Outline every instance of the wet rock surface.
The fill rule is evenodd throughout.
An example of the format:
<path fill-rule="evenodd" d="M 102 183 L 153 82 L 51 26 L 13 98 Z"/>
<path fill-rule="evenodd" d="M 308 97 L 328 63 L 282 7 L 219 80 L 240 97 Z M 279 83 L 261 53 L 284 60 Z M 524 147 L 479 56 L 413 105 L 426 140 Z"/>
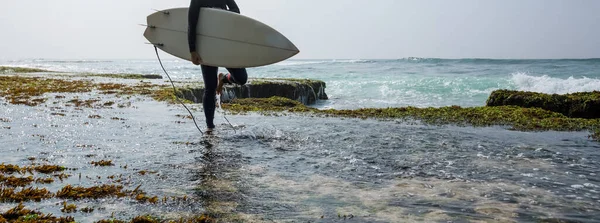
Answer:
<path fill-rule="evenodd" d="M 576 118 L 600 118 L 600 92 L 585 92 L 561 95 L 557 94 L 546 94 L 540 93 L 505 90 L 497 90 L 492 93 L 487 101 L 487 106 L 500 106 L 513 105 L 526 108 L 541 108 L 545 110 L 557 112 L 569 117 Z"/>
<path fill-rule="evenodd" d="M 315 103 L 319 100 L 325 100 L 329 98 L 325 92 L 326 85 L 324 82 L 316 80 L 288 79 L 252 79 L 246 84 L 241 86 L 239 85 L 225 85 L 224 88 L 221 99 L 224 102 L 228 102 L 233 99 L 250 98 L 268 98 L 276 96 L 298 101 L 306 105 L 310 105 Z M 197 87 L 187 87 L 181 88 L 179 96 L 187 100 L 197 103 L 201 103 L 204 93 L 204 89 L 201 84 Z"/>

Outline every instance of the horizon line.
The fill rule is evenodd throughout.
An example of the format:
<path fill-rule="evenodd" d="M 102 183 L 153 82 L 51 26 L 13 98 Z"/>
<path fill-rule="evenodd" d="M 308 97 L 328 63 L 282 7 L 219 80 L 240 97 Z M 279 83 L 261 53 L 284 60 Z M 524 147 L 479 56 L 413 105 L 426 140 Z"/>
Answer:
<path fill-rule="evenodd" d="M 295 60 L 395 60 L 418 59 L 428 59 L 451 60 L 599 60 L 600 57 L 578 58 L 567 58 L 569 57 L 561 58 L 502 58 L 470 57 L 459 58 L 427 57 L 404 57 L 400 58 L 301 58 L 297 59 L 291 58 L 280 62 Z M 0 58 L 0 61 L 28 60 L 46 60 L 69 61 L 92 61 L 115 60 L 146 60 L 157 59 L 149 57 L 150 58 Z M 184 60 L 177 58 L 163 58 L 170 60 L 174 59 L 179 60 Z"/>

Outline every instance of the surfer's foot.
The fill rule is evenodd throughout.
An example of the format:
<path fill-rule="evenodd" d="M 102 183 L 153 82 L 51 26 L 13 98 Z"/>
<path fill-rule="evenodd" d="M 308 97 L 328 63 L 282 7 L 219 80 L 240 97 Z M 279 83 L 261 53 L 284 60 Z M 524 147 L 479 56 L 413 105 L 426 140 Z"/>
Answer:
<path fill-rule="evenodd" d="M 226 76 L 225 74 L 221 73 L 219 73 L 218 76 L 218 82 L 216 90 L 216 94 L 221 96 L 222 90 Z"/>
<path fill-rule="evenodd" d="M 213 133 L 215 129 L 213 128 L 207 128 L 205 131 L 206 134 L 212 134 Z"/>

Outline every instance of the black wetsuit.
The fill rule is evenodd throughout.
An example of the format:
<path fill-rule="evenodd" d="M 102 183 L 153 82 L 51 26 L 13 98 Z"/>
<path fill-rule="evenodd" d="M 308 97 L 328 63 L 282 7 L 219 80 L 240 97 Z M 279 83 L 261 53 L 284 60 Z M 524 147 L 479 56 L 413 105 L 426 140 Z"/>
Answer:
<path fill-rule="evenodd" d="M 204 7 L 219 8 L 233 12 L 240 13 L 240 11 L 234 0 L 191 0 L 188 18 L 188 40 L 190 52 L 195 52 L 197 48 L 196 38 L 197 26 L 201 8 Z M 206 118 L 207 128 L 215 128 L 213 120 L 215 111 L 217 79 L 218 67 L 203 65 L 201 65 L 202 74 L 204 79 L 205 89 L 203 99 L 203 105 Z M 247 81 L 247 71 L 243 68 L 226 68 L 231 73 L 221 80 L 225 83 L 234 83 L 244 85 Z"/>

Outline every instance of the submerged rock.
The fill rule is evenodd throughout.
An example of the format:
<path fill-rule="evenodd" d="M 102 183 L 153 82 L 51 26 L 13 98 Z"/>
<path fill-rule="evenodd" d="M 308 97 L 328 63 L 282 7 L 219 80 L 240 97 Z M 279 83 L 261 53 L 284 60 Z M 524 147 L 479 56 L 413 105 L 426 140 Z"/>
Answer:
<path fill-rule="evenodd" d="M 491 93 L 487 101 L 487 106 L 503 106 L 512 105 L 527 108 L 541 108 L 545 110 L 556 112 L 572 118 L 586 118 L 590 119 L 595 118 L 600 118 L 600 91 L 588 92 L 583 92 L 563 95 L 555 94 L 547 94 L 531 92 L 504 90 L 498 90 Z"/>
<path fill-rule="evenodd" d="M 314 104 L 318 100 L 325 100 L 329 98 L 325 92 L 326 85 L 324 81 L 301 79 L 253 79 L 243 86 L 235 85 L 225 85 L 221 98 L 222 102 L 229 102 L 234 99 L 249 98 L 269 98 L 277 96 L 294 100 L 306 105 Z M 178 96 L 190 101 L 201 104 L 204 91 L 203 85 L 196 88 L 179 88 L 180 93 Z"/>

